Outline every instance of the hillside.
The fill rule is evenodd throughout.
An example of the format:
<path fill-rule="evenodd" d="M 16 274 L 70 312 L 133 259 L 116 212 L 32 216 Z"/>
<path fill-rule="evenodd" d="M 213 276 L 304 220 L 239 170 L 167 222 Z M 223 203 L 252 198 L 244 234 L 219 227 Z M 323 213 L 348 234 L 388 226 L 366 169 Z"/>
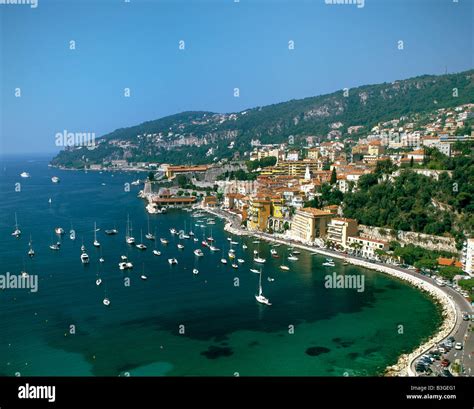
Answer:
<path fill-rule="evenodd" d="M 474 101 L 474 69 L 460 73 L 437 76 L 424 76 L 382 84 L 363 86 L 349 90 L 349 95 L 344 97 L 343 90 L 329 94 L 249 109 L 238 113 L 221 114 L 201 111 L 185 112 L 146 122 L 136 126 L 118 129 L 100 138 L 95 149 L 68 148 L 60 153 L 51 161 L 52 166 L 83 167 L 85 159 L 89 164 L 106 162 L 116 159 L 126 159 L 133 162 L 144 161 L 175 163 L 206 163 L 222 158 L 243 157 L 250 149 L 250 141 L 257 139 L 264 143 L 288 142 L 288 136 L 293 135 L 296 144 L 301 144 L 305 136 L 314 135 L 324 140 L 336 122 L 342 138 L 347 137 L 347 129 L 351 126 L 363 125 L 363 133 L 379 122 L 398 118 L 404 115 L 458 105 Z M 453 88 L 458 89 L 458 97 L 453 96 Z"/>

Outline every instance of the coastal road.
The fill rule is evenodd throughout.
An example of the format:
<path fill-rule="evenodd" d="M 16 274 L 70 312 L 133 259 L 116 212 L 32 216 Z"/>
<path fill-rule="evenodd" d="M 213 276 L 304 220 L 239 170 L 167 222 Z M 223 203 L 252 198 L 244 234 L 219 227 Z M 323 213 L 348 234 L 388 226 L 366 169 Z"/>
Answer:
<path fill-rule="evenodd" d="M 371 263 L 375 265 L 383 265 L 417 278 L 437 287 L 449 296 L 453 301 L 457 311 L 455 327 L 448 336 L 453 336 L 457 342 L 463 342 L 463 350 L 455 350 L 454 347 L 446 354 L 443 356 L 453 362 L 458 359 L 461 363 L 463 368 L 462 376 L 474 376 L 474 333 L 472 330 L 473 325 L 471 321 L 464 321 L 462 317 L 462 312 L 467 312 L 472 316 L 473 310 L 466 298 L 452 288 L 447 286 L 439 286 L 434 279 L 410 270 L 388 264 L 370 261 L 360 257 L 351 255 L 349 258 Z M 253 235 L 271 241 L 279 240 L 283 241 L 287 244 L 302 247 L 310 251 L 321 252 L 337 257 L 341 257 L 344 253 L 339 252 L 327 249 L 321 249 L 318 247 L 312 247 L 286 238 L 282 238 L 262 232 L 249 232 L 241 228 L 241 219 L 236 215 L 220 209 L 212 209 L 210 212 L 231 222 L 232 228 L 238 230 L 240 234 Z M 412 363 L 413 373 L 416 373 L 414 369 L 415 359 Z"/>

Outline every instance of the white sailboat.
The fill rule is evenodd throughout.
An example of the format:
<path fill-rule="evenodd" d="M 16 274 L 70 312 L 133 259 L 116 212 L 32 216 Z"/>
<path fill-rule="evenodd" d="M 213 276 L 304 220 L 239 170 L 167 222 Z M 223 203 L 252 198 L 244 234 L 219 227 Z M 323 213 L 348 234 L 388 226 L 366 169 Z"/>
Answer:
<path fill-rule="evenodd" d="M 142 250 L 146 250 L 147 248 L 147 246 L 143 244 L 143 238 L 142 229 L 141 231 L 141 243 L 137 244 L 136 247 L 137 249 Z"/>
<path fill-rule="evenodd" d="M 148 214 L 148 231 L 146 235 L 145 234 L 146 239 L 151 240 L 155 240 L 156 238 L 156 236 L 150 232 L 150 219 Z"/>
<path fill-rule="evenodd" d="M 176 258 L 171 258 L 169 259 L 168 260 L 169 264 L 172 265 L 178 264 L 178 262 Z"/>
<path fill-rule="evenodd" d="M 126 243 L 132 245 L 135 243 L 135 239 L 131 234 L 132 230 L 130 224 L 129 215 L 127 215 L 127 219 L 126 236 Z"/>
<path fill-rule="evenodd" d="M 161 253 L 157 248 L 157 241 L 155 240 L 154 248 L 153 250 L 153 254 L 156 256 L 160 256 L 161 254 Z M 156 236 L 156 227 L 155 229 L 155 238 Z"/>
<path fill-rule="evenodd" d="M 254 253 L 254 260 L 257 264 L 258 263 L 262 264 L 266 262 L 266 259 L 259 256 L 259 249 L 255 254 L 255 250 Z"/>
<path fill-rule="evenodd" d="M 89 262 L 89 257 L 87 253 L 83 252 L 80 257 L 82 264 L 88 264 Z"/>
<path fill-rule="evenodd" d="M 29 248 L 28 253 L 29 258 L 30 257 L 34 257 L 35 253 L 35 252 L 32 247 L 32 239 L 30 234 Z"/>
<path fill-rule="evenodd" d="M 100 243 L 97 239 L 97 234 L 96 236 L 97 231 L 96 222 L 94 222 L 94 240 L 93 245 L 96 247 L 100 247 Z"/>
<path fill-rule="evenodd" d="M 194 268 L 193 270 L 193 274 L 195 275 L 199 274 L 199 273 L 198 269 Z"/>
<path fill-rule="evenodd" d="M 260 270 L 259 277 L 259 288 L 258 295 L 255 295 L 255 298 L 259 303 L 264 304 L 269 306 L 272 305 L 268 299 L 263 295 L 262 284 L 262 270 Z"/>
<path fill-rule="evenodd" d="M 284 264 L 280 265 L 280 269 L 287 271 L 288 271 L 290 270 L 288 266 L 283 263 Z"/>
<path fill-rule="evenodd" d="M 194 253 L 197 257 L 202 257 L 204 255 L 201 249 L 196 249 L 195 248 Z"/>
<path fill-rule="evenodd" d="M 27 172 L 25 171 L 21 173 L 20 176 L 20 177 L 25 178 L 29 178 L 30 176 L 31 175 Z"/>
<path fill-rule="evenodd" d="M 11 235 L 18 238 L 21 234 L 21 230 L 19 228 L 17 218 L 17 214 L 15 211 L 15 229 Z"/>

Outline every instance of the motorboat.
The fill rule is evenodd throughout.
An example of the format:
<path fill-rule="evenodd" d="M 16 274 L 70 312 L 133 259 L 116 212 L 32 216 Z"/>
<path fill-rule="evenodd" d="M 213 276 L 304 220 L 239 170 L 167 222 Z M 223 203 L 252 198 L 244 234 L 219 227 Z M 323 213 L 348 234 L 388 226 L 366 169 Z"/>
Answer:
<path fill-rule="evenodd" d="M 51 179 L 52 182 L 55 183 L 59 183 L 60 180 L 59 177 L 55 176 L 54 175 Z"/>
<path fill-rule="evenodd" d="M 219 251 L 220 249 L 216 247 L 211 245 L 210 248 L 209 246 L 210 251 L 215 252 Z"/>
<path fill-rule="evenodd" d="M 250 269 L 251 272 L 258 274 L 260 273 L 260 271 L 256 269 Z"/>
<path fill-rule="evenodd" d="M 169 243 L 169 242 L 168 240 L 164 238 L 160 238 L 160 242 L 163 244 L 165 244 L 165 245 Z"/>
<path fill-rule="evenodd" d="M 239 268 L 238 264 L 234 263 L 232 263 L 232 266 L 234 269 L 238 269 Z"/>
<path fill-rule="evenodd" d="M 114 235 L 118 234 L 118 230 L 116 229 L 107 229 L 109 230 L 105 230 L 105 234 L 108 235 Z"/>
<path fill-rule="evenodd" d="M 291 270 L 290 269 L 289 267 L 285 265 L 281 265 L 280 268 L 281 269 L 287 271 Z"/>
<path fill-rule="evenodd" d="M 176 258 L 171 258 L 169 259 L 168 260 L 169 264 L 171 265 L 178 264 L 178 262 Z"/>
<path fill-rule="evenodd" d="M 184 245 L 180 243 L 178 243 L 177 246 L 179 249 L 183 249 L 184 247 Z"/>
<path fill-rule="evenodd" d="M 299 258 L 291 254 L 292 255 L 288 256 L 288 260 L 295 261 L 299 260 L 297 259 Z"/>
<path fill-rule="evenodd" d="M 244 259 L 239 258 L 237 261 L 239 261 L 237 262 L 241 264 L 245 262 Z"/>
<path fill-rule="evenodd" d="M 154 248 L 153 253 L 155 256 L 160 256 L 161 254 L 161 252 L 155 249 Z"/>
<path fill-rule="evenodd" d="M 227 264 L 227 260 L 223 258 L 221 260 L 222 265 L 223 264 Z"/>
<path fill-rule="evenodd" d="M 55 229 L 55 233 L 58 235 L 63 235 L 64 233 L 64 229 L 60 227 L 56 227 Z"/>
<path fill-rule="evenodd" d="M 101 285 L 102 281 L 100 278 L 96 280 L 96 284 L 97 286 Z"/>
<path fill-rule="evenodd" d="M 200 274 L 199 273 L 198 269 L 195 269 L 194 267 L 193 272 L 194 275 Z"/>
<path fill-rule="evenodd" d="M 257 264 L 258 263 L 262 264 L 266 262 L 266 259 L 259 257 L 255 257 L 254 260 Z"/>
<path fill-rule="evenodd" d="M 104 298 L 103 300 L 103 304 L 106 306 L 109 306 L 110 304 L 110 300 L 108 298 Z"/>
<path fill-rule="evenodd" d="M 82 253 L 80 257 L 81 258 L 81 262 L 84 264 L 88 264 L 89 262 L 89 255 L 88 257 L 87 253 Z"/>
<path fill-rule="evenodd" d="M 30 176 L 30 174 L 29 173 L 25 171 L 26 172 L 22 172 L 20 175 L 20 177 L 25 178 L 29 178 Z"/>
<path fill-rule="evenodd" d="M 204 255 L 201 249 L 195 249 L 194 252 L 195 255 L 199 257 L 202 257 Z"/>

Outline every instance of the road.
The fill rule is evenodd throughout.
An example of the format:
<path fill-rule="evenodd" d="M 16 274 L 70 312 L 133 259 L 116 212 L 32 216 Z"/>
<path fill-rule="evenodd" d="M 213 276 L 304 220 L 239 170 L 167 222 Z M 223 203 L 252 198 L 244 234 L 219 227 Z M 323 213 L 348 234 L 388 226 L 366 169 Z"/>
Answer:
<path fill-rule="evenodd" d="M 434 279 L 411 270 L 406 269 L 388 264 L 370 261 L 366 259 L 352 255 L 350 255 L 350 258 L 372 263 L 375 265 L 384 265 L 429 283 L 434 286 L 439 288 L 453 300 L 457 310 L 455 327 L 447 337 L 453 336 L 457 342 L 463 342 L 463 350 L 456 350 L 453 348 L 447 353 L 442 356 L 453 362 L 459 358 L 463 368 L 462 376 L 474 376 L 474 331 L 472 331 L 473 325 L 471 321 L 464 321 L 462 317 L 462 312 L 468 312 L 471 316 L 473 313 L 472 307 L 466 298 L 449 286 L 439 286 Z M 242 234 L 251 235 L 274 241 L 276 236 L 261 232 L 251 232 L 241 229 L 241 219 L 236 215 L 220 209 L 213 209 L 210 212 L 231 222 L 233 228 L 239 230 Z M 276 238 L 288 244 L 306 248 L 311 251 L 317 252 L 321 250 L 336 257 L 341 257 L 341 253 L 336 251 L 303 245 L 299 242 L 288 239 Z M 417 360 L 413 360 L 412 365 L 413 372 L 416 373 L 414 369 L 414 362 Z"/>

